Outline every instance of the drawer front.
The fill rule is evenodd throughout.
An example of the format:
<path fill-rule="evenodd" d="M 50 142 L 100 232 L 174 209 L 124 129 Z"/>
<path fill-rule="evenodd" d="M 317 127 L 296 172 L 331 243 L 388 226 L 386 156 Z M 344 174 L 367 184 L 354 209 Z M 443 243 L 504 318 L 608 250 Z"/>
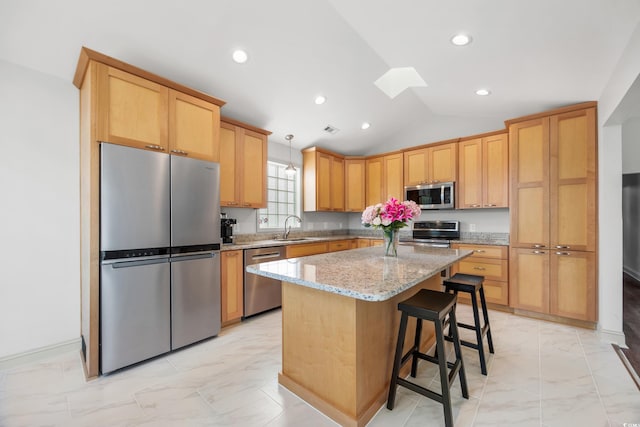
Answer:
<path fill-rule="evenodd" d="M 333 241 L 328 243 L 328 248 L 329 252 L 339 251 L 351 249 L 351 240 L 342 240 L 338 241 Z"/>
<path fill-rule="evenodd" d="M 508 283 L 489 280 L 484 280 L 483 286 L 486 302 L 495 304 L 504 305 L 508 305 Z M 467 293 L 459 293 L 458 298 L 463 302 L 470 303 L 470 295 Z M 480 303 L 479 294 L 478 295 L 478 303 Z"/>
<path fill-rule="evenodd" d="M 286 247 L 286 257 L 291 258 L 319 254 L 328 252 L 328 247 L 327 243 L 312 243 L 310 244 L 298 244 L 290 245 Z"/>
<path fill-rule="evenodd" d="M 452 248 L 458 249 L 473 250 L 473 254 L 469 258 L 479 258 L 502 259 L 508 259 L 508 246 L 484 245 L 458 244 L 453 244 Z"/>
<path fill-rule="evenodd" d="M 459 273 L 484 276 L 486 280 L 508 281 L 508 261 L 506 260 L 482 259 L 469 257 L 454 265 L 452 269 L 452 274 Z"/>

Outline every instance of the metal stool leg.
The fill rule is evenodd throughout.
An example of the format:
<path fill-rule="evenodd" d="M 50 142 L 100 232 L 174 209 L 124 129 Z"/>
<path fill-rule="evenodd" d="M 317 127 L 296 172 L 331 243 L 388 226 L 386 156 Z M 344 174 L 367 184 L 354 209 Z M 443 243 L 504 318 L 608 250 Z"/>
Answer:
<path fill-rule="evenodd" d="M 408 316 L 407 314 L 403 312 L 401 318 L 399 330 L 393 369 L 390 384 L 387 407 L 388 409 L 392 410 L 394 406 L 397 386 L 397 380 L 399 373 L 406 331 Z"/>

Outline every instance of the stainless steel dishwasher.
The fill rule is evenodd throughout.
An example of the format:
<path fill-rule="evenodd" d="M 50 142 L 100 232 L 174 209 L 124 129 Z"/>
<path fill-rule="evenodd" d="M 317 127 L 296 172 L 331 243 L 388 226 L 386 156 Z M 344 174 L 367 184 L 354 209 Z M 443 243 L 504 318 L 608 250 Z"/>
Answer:
<path fill-rule="evenodd" d="M 245 269 L 244 278 L 244 317 L 248 317 L 274 308 L 280 307 L 282 303 L 281 288 L 281 281 L 261 276 L 246 272 L 246 266 L 265 262 L 285 259 L 285 246 L 278 246 L 244 250 L 244 265 Z"/>

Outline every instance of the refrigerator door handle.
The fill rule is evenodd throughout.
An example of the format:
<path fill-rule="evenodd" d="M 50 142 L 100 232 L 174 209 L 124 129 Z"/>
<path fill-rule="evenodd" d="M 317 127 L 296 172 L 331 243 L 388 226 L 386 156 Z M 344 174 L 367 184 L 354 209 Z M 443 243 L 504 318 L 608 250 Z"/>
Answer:
<path fill-rule="evenodd" d="M 207 253 L 202 253 L 194 254 L 179 256 L 174 256 L 171 258 L 171 262 L 177 262 L 194 260 L 201 259 L 213 258 L 216 256 L 217 252 L 205 252 Z"/>
<path fill-rule="evenodd" d="M 140 266 L 166 263 L 169 262 L 169 259 L 165 257 L 166 258 L 157 258 L 141 260 L 123 261 L 103 261 L 103 265 L 110 265 L 113 269 L 122 268 L 136 267 Z"/>

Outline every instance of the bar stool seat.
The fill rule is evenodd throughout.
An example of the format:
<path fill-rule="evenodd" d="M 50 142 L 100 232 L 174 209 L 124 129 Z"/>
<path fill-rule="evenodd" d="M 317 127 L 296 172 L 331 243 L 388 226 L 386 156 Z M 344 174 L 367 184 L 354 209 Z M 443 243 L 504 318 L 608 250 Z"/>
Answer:
<path fill-rule="evenodd" d="M 494 354 L 494 349 L 484 291 L 483 286 L 484 276 L 457 273 L 449 279 L 443 281 L 445 291 L 456 295 L 460 292 L 470 293 L 474 319 L 474 325 L 457 322 L 458 327 L 476 331 L 476 342 L 474 343 L 464 340 L 460 340 L 461 345 L 478 350 L 482 374 L 487 376 L 486 360 L 483 342 L 483 338 L 486 337 L 490 353 Z M 476 294 L 479 294 L 483 313 L 484 325 L 480 325 L 479 312 Z M 445 339 L 450 341 L 453 340 L 451 330 Z M 451 319 L 447 322 L 452 325 L 455 321 Z"/>
<path fill-rule="evenodd" d="M 397 384 L 443 404 L 445 423 L 447 427 L 453 427 L 453 420 L 450 393 L 450 389 L 456 375 L 459 376 L 463 397 L 468 398 L 468 392 L 455 314 L 457 296 L 453 294 L 423 289 L 410 298 L 398 304 L 398 308 L 401 312 L 401 318 L 387 405 L 388 409 L 392 410 L 394 406 Z M 451 339 L 454 345 L 456 360 L 452 363 L 447 361 L 445 352 L 441 351 L 437 358 L 420 352 L 421 333 L 423 320 L 434 322 L 436 337 L 436 345 L 440 348 L 444 348 L 444 322 L 448 315 L 451 320 L 450 327 Z M 400 369 L 410 358 L 412 362 L 410 376 L 416 378 L 417 365 L 419 358 L 439 365 L 441 393 L 437 393 L 399 376 Z M 409 316 L 417 318 L 414 344 L 404 356 L 403 350 L 406 331 Z"/>

